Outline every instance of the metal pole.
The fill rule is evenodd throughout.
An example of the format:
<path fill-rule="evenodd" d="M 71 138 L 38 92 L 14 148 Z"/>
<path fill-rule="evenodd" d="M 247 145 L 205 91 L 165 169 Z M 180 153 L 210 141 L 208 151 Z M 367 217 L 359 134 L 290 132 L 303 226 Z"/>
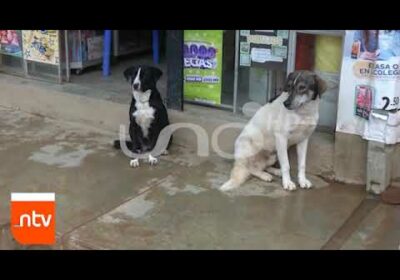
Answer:
<path fill-rule="evenodd" d="M 288 49 L 287 71 L 286 76 L 287 76 L 292 72 L 295 70 L 295 66 L 296 48 L 297 34 L 297 30 L 291 30 L 289 34 Z"/>
<path fill-rule="evenodd" d="M 110 74 L 110 54 L 111 48 L 112 34 L 111 30 L 105 30 L 104 33 L 104 37 L 103 56 L 103 76 L 109 76 Z"/>
<path fill-rule="evenodd" d="M 69 49 L 68 34 L 68 30 L 65 30 L 64 36 L 65 42 L 65 50 L 66 68 L 66 81 L 69 82 L 70 80 L 70 68 L 69 53 Z"/>
<path fill-rule="evenodd" d="M 22 58 L 22 64 L 24 72 L 24 76 L 27 78 L 29 77 L 28 68 L 27 60 L 25 59 L 24 50 L 23 33 L 26 31 L 22 30 L 21 31 L 21 45 L 22 55 L 21 60 Z"/>
<path fill-rule="evenodd" d="M 62 77 L 61 60 L 61 34 L 60 30 L 57 30 L 58 38 L 58 55 L 59 59 L 58 64 L 58 81 L 61 85 L 62 81 Z"/>
<path fill-rule="evenodd" d="M 152 30 L 152 40 L 153 56 L 153 60 L 155 64 L 159 64 L 159 30 Z"/>
<path fill-rule="evenodd" d="M 119 55 L 119 30 L 113 30 L 113 53 L 114 57 L 118 57 Z"/>
<path fill-rule="evenodd" d="M 82 70 L 83 66 L 83 58 L 82 41 L 82 30 L 78 30 L 78 42 L 79 40 L 78 45 L 79 43 L 78 53 L 79 61 L 81 65 L 81 69 L 79 70 Z"/>
<path fill-rule="evenodd" d="M 235 43 L 235 57 L 234 76 L 234 82 L 233 101 L 233 113 L 237 114 L 237 102 L 238 86 L 238 82 L 239 62 L 239 49 L 240 31 L 238 30 L 236 30 Z"/>

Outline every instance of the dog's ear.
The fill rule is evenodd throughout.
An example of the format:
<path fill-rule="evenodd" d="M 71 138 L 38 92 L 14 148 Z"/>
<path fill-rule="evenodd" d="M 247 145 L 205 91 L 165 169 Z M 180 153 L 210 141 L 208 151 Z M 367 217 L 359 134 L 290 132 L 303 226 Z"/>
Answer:
<path fill-rule="evenodd" d="M 157 83 L 157 82 L 161 77 L 163 74 L 163 73 L 160 69 L 156 67 L 152 67 L 151 69 L 153 77 L 154 77 L 154 82 Z"/>
<path fill-rule="evenodd" d="M 313 100 L 314 100 L 318 97 L 316 96 L 321 96 L 327 89 L 327 83 L 317 75 L 315 73 L 314 78 L 314 95 Z"/>
<path fill-rule="evenodd" d="M 289 74 L 285 82 L 285 84 L 283 90 L 283 91 L 288 92 L 292 86 L 294 81 L 293 82 L 294 78 L 294 72 L 293 72 Z"/>
<path fill-rule="evenodd" d="M 133 80 L 134 76 L 138 69 L 138 66 L 133 66 L 128 68 L 127 68 L 123 73 L 126 80 L 130 83 L 132 83 L 132 78 Z"/>

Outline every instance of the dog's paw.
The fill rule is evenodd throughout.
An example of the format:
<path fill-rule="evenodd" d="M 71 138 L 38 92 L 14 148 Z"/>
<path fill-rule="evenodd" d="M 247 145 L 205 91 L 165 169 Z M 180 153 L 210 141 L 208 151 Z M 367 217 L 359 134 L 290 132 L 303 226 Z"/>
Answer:
<path fill-rule="evenodd" d="M 133 167 L 139 167 L 139 159 L 132 159 L 130 162 L 130 166 Z"/>
<path fill-rule="evenodd" d="M 299 184 L 300 188 L 306 189 L 310 189 L 312 186 L 312 184 L 308 179 L 304 178 L 299 178 Z"/>
<path fill-rule="evenodd" d="M 164 150 L 166 151 L 163 151 L 161 155 L 169 155 L 169 151 L 168 150 Z"/>
<path fill-rule="evenodd" d="M 158 159 L 154 157 L 151 155 L 149 155 L 149 160 L 148 158 L 150 165 L 156 165 L 158 163 Z"/>
<path fill-rule="evenodd" d="M 261 177 L 259 178 L 267 182 L 271 182 L 273 179 L 272 175 L 266 172 L 262 172 L 259 177 Z"/>
<path fill-rule="evenodd" d="M 219 190 L 223 192 L 232 190 L 236 188 L 237 186 L 234 184 L 229 180 L 229 181 L 222 185 L 219 189 Z"/>
<path fill-rule="evenodd" d="M 283 183 L 283 187 L 285 190 L 292 191 L 296 190 L 296 184 L 292 181 L 290 179 L 286 179 L 286 181 L 284 178 Z"/>

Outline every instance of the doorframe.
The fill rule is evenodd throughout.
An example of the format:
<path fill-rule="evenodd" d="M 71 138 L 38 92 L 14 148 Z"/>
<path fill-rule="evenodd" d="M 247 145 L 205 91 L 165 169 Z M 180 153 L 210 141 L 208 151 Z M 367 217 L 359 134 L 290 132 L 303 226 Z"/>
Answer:
<path fill-rule="evenodd" d="M 342 50 L 344 50 L 345 36 L 345 30 L 291 30 L 289 34 L 289 45 L 288 56 L 287 71 L 287 75 L 288 75 L 295 70 L 296 53 L 297 35 L 299 33 L 305 34 L 322 35 L 342 37 Z M 317 131 L 326 132 L 334 134 L 337 128 L 329 129 L 325 128 L 318 125 L 317 127 Z M 338 103 L 336 103 L 336 110 L 338 110 Z M 339 71 L 339 78 L 341 74 L 341 70 Z M 341 66 L 342 61 L 340 63 L 340 70 Z M 336 124 L 337 122 L 337 115 L 336 117 Z M 339 82 L 340 85 L 340 79 Z"/>
<path fill-rule="evenodd" d="M 344 44 L 345 30 L 290 30 L 289 37 L 289 47 L 288 56 L 287 71 L 287 75 L 295 70 L 296 47 L 297 41 L 297 33 L 309 34 L 318 35 L 324 35 L 342 37 Z M 343 50 L 343 45 L 342 48 Z"/>
<path fill-rule="evenodd" d="M 184 100 L 183 83 L 184 75 L 183 58 L 184 36 L 184 30 L 167 30 L 166 39 L 166 48 L 167 70 L 167 108 L 180 111 L 184 111 Z"/>

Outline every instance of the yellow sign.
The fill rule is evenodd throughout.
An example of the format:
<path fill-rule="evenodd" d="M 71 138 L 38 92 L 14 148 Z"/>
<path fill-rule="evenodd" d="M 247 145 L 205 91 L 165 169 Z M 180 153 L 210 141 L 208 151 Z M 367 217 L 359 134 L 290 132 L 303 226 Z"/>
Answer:
<path fill-rule="evenodd" d="M 318 35 L 316 36 L 315 55 L 315 70 L 331 73 L 339 73 L 341 64 L 342 56 L 342 50 L 343 42 L 342 37 L 336 36 Z"/>

